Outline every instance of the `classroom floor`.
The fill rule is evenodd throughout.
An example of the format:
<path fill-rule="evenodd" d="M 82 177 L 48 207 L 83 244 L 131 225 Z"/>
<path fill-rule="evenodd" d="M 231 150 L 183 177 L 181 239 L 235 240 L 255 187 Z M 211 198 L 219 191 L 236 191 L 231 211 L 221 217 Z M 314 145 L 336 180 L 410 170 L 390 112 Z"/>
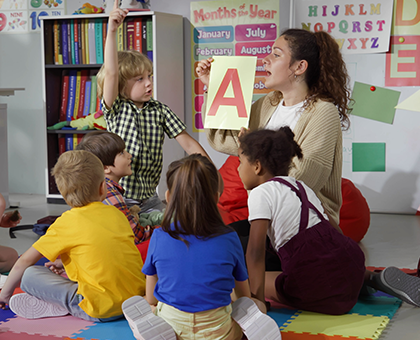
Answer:
<path fill-rule="evenodd" d="M 401 268 L 416 268 L 420 255 L 420 216 L 389 214 L 376 214 L 371 214 L 371 225 L 365 237 L 360 244 L 366 255 L 366 265 L 378 267 L 393 266 Z M 411 340 L 418 337 L 419 331 L 420 310 L 404 302 L 378 340 Z M 38 219 L 50 215 L 59 215 L 70 208 L 66 205 L 56 204 L 47 204 L 45 196 L 37 195 L 10 194 L 10 203 L 19 202 L 19 210 L 23 218 L 20 225 L 36 223 Z M 0 245 L 14 247 L 20 255 L 29 248 L 39 236 L 29 230 L 15 232 L 16 239 L 9 238 L 9 229 L 0 228 Z"/>

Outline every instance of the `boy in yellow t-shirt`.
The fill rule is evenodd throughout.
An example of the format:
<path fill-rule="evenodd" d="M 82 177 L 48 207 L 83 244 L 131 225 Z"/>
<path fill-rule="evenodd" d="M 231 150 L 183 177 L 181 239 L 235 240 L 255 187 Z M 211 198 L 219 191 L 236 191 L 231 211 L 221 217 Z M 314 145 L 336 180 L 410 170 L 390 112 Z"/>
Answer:
<path fill-rule="evenodd" d="M 51 225 L 46 234 L 21 256 L 14 266 L 0 294 L 0 307 L 4 309 L 8 303 L 15 314 L 29 319 L 64 315 L 69 314 L 90 321 L 111 321 L 122 317 L 121 305 L 123 301 L 134 295 L 145 295 L 145 278 L 141 271 L 143 263 L 140 255 L 134 243 L 134 236 L 127 219 L 117 208 L 101 203 L 106 194 L 103 165 L 97 157 L 88 151 L 78 150 L 67 152 L 61 155 L 52 172 L 61 193 L 72 209 L 66 212 Z M 43 255 L 52 262 L 60 255 L 68 279 L 54 273 L 44 266 L 33 266 Z M 24 294 L 12 295 L 20 280 Z"/>

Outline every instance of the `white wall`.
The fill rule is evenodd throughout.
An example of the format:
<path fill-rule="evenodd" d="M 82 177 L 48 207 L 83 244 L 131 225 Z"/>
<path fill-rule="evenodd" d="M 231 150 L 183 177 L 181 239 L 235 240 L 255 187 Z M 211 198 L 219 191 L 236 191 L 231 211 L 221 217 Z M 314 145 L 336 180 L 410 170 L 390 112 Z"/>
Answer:
<path fill-rule="evenodd" d="M 42 97 L 41 40 L 39 33 L 29 33 L 25 34 L 10 34 L 0 35 L 0 87 L 23 87 L 27 90 L 17 92 L 14 97 L 0 97 L 0 103 L 8 104 L 8 135 L 9 193 L 20 193 L 46 194 L 45 186 L 46 162 L 46 138 L 45 121 Z M 200 142 L 213 159 L 218 167 L 222 165 L 227 156 L 214 151 L 208 144 L 204 133 L 192 133 L 191 83 L 190 56 L 190 1 L 182 0 L 151 0 L 151 10 L 155 11 L 182 15 L 184 19 L 185 79 L 185 122 L 188 127 L 188 132 Z M 288 24 L 289 12 L 289 0 L 280 0 L 280 29 L 286 28 Z M 67 0 L 66 14 L 71 14 L 83 4 L 86 0 Z M 97 6 L 102 6 L 104 0 L 92 0 L 88 3 Z"/>
<path fill-rule="evenodd" d="M 0 102 L 7 104 L 8 118 L 8 136 L 9 192 L 16 193 L 28 193 L 45 194 L 46 144 L 45 122 L 42 95 L 41 45 L 39 33 L 29 33 L 25 34 L 10 34 L 0 35 L 0 88 L 25 88 L 25 91 L 17 91 L 13 97 L 0 97 Z M 5 161 L 0 158 L 0 162 Z"/>

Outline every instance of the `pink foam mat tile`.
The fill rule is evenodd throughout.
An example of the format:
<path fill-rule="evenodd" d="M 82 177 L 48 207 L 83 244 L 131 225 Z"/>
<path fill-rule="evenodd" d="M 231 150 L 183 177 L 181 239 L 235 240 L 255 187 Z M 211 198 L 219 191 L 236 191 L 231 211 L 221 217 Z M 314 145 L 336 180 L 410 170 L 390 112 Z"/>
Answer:
<path fill-rule="evenodd" d="M 69 337 L 73 334 L 87 329 L 93 325 L 94 323 L 90 321 L 86 321 L 72 316 L 64 316 L 53 318 L 32 319 L 30 320 L 17 316 L 14 318 L 10 319 L 5 323 L 0 326 L 8 328 L 10 332 L 18 333 L 39 334 L 43 335 L 45 340 L 45 336 L 64 337 Z M 3 340 L 3 339 L 0 334 L 0 339 Z M 21 338 L 14 338 L 17 339 Z"/>
<path fill-rule="evenodd" d="M 4 332 L 0 332 L 0 339 L 3 340 L 65 340 L 65 338 L 63 337 L 58 337 L 50 335 L 35 334 L 21 333 L 16 333 L 8 331 Z"/>

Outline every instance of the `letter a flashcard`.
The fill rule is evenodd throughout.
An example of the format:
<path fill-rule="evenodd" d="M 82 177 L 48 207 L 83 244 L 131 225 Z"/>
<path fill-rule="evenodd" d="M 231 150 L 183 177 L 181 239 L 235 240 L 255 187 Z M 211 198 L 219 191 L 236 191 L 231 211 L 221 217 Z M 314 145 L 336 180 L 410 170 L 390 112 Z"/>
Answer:
<path fill-rule="evenodd" d="M 238 130 L 242 127 L 248 128 L 250 110 L 251 108 L 257 57 L 235 56 L 215 56 L 212 64 L 209 82 L 207 105 L 206 106 L 206 115 L 204 125 L 205 128 L 223 129 Z"/>

